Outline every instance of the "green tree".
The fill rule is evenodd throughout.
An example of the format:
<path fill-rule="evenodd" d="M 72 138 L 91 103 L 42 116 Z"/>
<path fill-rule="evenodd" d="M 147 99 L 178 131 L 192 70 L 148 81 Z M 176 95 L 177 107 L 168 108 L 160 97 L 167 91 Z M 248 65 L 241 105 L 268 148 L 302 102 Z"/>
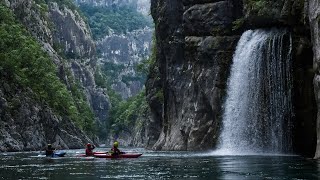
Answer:
<path fill-rule="evenodd" d="M 13 13 L 4 5 L 0 2 L 0 71 L 0 80 L 5 81 L 20 87 L 22 89 L 30 88 L 35 94 L 34 99 L 42 103 L 48 104 L 53 109 L 56 114 L 69 118 L 75 122 L 82 129 L 89 133 L 93 133 L 95 125 L 93 113 L 86 102 L 83 94 L 77 86 L 73 82 L 70 92 L 67 88 L 66 85 L 61 82 L 57 75 L 57 69 L 53 62 L 46 53 L 42 49 L 41 45 L 16 21 Z"/>
<path fill-rule="evenodd" d="M 112 29 L 115 33 L 120 34 L 124 34 L 128 32 L 146 27 L 146 26 L 151 27 L 152 25 L 152 21 L 135 10 L 135 8 L 129 6 L 125 7 L 120 7 L 116 8 L 110 7 L 96 7 L 86 4 L 81 4 L 79 7 L 81 11 L 82 11 L 89 21 L 89 25 L 92 31 L 94 39 L 99 39 L 109 34 L 109 29 Z"/>

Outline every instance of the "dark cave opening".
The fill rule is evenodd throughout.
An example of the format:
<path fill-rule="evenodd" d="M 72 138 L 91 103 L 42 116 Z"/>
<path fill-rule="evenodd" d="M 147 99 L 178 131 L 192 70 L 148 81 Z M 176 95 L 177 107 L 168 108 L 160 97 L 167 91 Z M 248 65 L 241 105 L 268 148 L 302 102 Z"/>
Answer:
<path fill-rule="evenodd" d="M 293 153 L 301 155 L 307 157 L 313 157 L 315 153 L 317 137 L 316 130 L 317 109 L 314 91 L 313 78 L 314 80 L 313 63 L 313 51 L 309 41 L 302 38 L 296 38 L 295 36 L 293 44 L 294 49 L 293 56 L 293 95 L 294 111 L 295 115 L 293 123 Z"/>

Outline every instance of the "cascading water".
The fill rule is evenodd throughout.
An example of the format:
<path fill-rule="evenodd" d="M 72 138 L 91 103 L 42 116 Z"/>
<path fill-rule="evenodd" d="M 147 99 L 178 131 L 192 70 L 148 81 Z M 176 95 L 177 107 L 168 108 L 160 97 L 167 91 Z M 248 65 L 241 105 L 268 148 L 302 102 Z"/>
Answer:
<path fill-rule="evenodd" d="M 292 125 L 291 121 L 293 116 L 292 105 L 292 69 L 291 54 L 292 48 L 291 46 L 292 42 L 290 34 L 285 30 L 274 30 L 251 30 L 247 31 L 242 35 L 233 58 L 233 64 L 231 68 L 231 74 L 228 81 L 227 98 L 225 102 L 223 118 L 223 127 L 220 138 L 219 152 L 226 154 L 246 154 L 269 153 L 288 153 L 292 148 L 291 135 Z"/>

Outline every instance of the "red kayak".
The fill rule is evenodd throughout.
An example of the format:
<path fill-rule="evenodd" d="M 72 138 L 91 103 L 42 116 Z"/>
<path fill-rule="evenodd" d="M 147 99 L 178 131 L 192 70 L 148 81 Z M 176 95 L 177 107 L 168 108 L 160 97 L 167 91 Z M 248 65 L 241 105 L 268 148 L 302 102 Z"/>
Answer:
<path fill-rule="evenodd" d="M 141 156 L 143 154 L 126 154 L 114 155 L 108 154 L 104 153 L 106 154 L 94 154 L 95 157 L 102 158 L 137 158 Z"/>
<path fill-rule="evenodd" d="M 106 154 L 108 152 L 94 152 L 94 154 Z"/>
<path fill-rule="evenodd" d="M 106 154 L 106 152 L 94 152 L 94 155 L 99 154 Z M 80 154 L 77 156 L 83 157 L 87 157 L 87 155 L 85 154 Z M 89 155 L 88 157 L 90 157 Z M 93 157 L 93 156 L 92 155 L 92 157 Z"/>

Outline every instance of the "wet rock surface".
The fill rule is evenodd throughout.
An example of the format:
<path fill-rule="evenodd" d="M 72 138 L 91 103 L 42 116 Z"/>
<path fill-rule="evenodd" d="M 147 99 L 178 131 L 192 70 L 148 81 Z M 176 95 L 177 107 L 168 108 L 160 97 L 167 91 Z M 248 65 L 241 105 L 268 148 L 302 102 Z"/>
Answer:
<path fill-rule="evenodd" d="M 316 115 L 317 109 L 313 92 L 314 84 L 317 101 L 318 86 L 318 75 L 314 78 L 314 74 L 311 69 L 318 71 L 317 59 L 318 45 L 318 27 L 319 5 L 318 1 L 309 1 L 309 12 L 306 11 L 308 6 L 304 1 L 297 0 L 293 1 L 284 0 L 278 1 L 253 1 L 245 0 L 241 1 L 229 0 L 223 1 L 209 0 L 193 1 L 195 0 L 171 1 L 161 0 L 163 1 L 151 1 L 151 11 L 156 24 L 157 50 L 157 61 L 152 70 L 146 83 L 147 97 L 153 117 L 149 124 L 160 125 L 161 133 L 154 133 L 154 139 L 158 139 L 154 145 L 148 145 L 157 150 L 195 150 L 214 149 L 219 134 L 227 81 L 233 53 L 239 37 L 243 31 L 253 28 L 286 28 L 291 32 L 293 44 L 294 103 L 295 113 L 293 136 L 294 152 L 308 156 L 313 156 L 315 147 L 316 131 Z M 310 19 L 312 36 L 310 39 L 310 33 L 308 15 L 311 14 Z M 314 65 L 313 60 L 312 45 L 315 53 Z"/>
<path fill-rule="evenodd" d="M 226 35 L 230 30 L 230 26 L 236 16 L 232 12 L 233 5 L 231 1 L 202 1 L 198 3 L 191 1 L 169 1 L 171 2 L 163 1 L 159 4 L 152 4 L 152 13 L 153 17 L 158 23 L 156 27 L 157 39 L 157 60 L 155 68 L 159 70 L 153 72 L 158 75 L 151 74 L 147 83 L 147 88 L 149 103 L 153 112 L 154 120 L 152 123 L 161 121 L 161 132 L 157 141 L 152 148 L 158 150 L 204 150 L 212 148 L 216 144 L 221 122 L 221 108 L 226 87 L 226 83 L 234 49 L 239 38 L 237 35 L 231 36 Z M 159 97 L 159 91 L 163 93 L 163 103 Z M 166 9 L 162 10 L 163 4 L 167 4 Z M 156 83 L 159 78 L 162 83 Z M 149 86 L 152 84 L 156 84 L 156 86 Z"/>

